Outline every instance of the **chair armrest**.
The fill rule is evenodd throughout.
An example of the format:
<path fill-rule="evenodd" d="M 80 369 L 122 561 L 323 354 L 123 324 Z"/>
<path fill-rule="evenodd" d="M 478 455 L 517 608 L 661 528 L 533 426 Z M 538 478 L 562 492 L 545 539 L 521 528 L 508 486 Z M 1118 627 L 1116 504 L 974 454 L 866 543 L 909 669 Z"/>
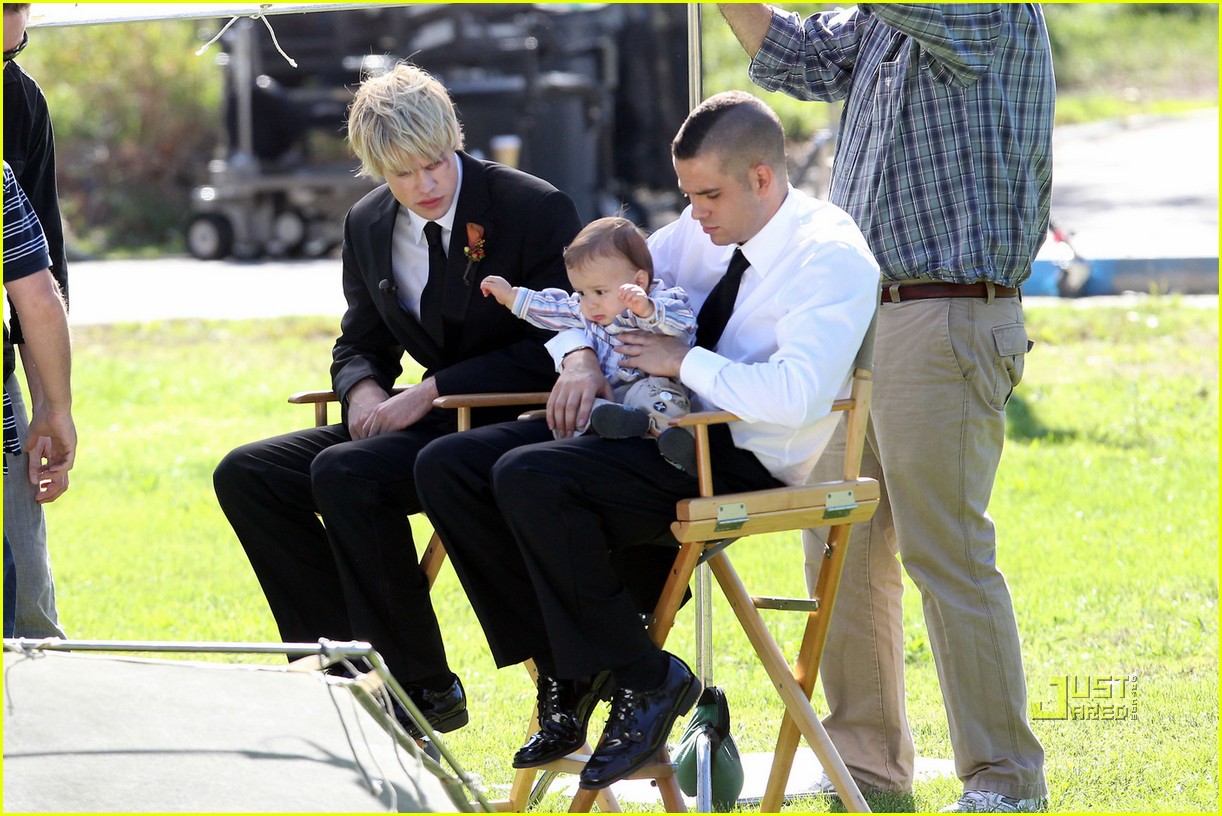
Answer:
<path fill-rule="evenodd" d="M 668 424 L 671 428 L 678 427 L 690 428 L 695 438 L 696 449 L 697 479 L 701 496 L 712 496 L 713 492 L 712 470 L 708 432 L 709 425 L 722 424 L 741 420 L 737 415 L 726 411 L 704 411 L 689 413 L 681 417 L 670 420 Z"/>
<path fill-rule="evenodd" d="M 292 404 L 323 404 L 331 402 L 338 402 L 338 398 L 334 391 L 328 390 L 315 390 L 311 391 L 304 391 L 295 393 L 290 396 L 287 401 Z M 392 395 L 400 393 L 405 390 L 407 386 L 394 386 L 391 391 Z"/>
<path fill-rule="evenodd" d="M 292 404 L 323 404 L 337 401 L 337 397 L 334 391 L 326 390 L 318 390 L 316 391 L 305 391 L 294 393 L 288 398 L 288 402 Z"/>
<path fill-rule="evenodd" d="M 314 415 L 315 427 L 322 427 L 328 425 L 328 404 L 338 401 L 334 391 L 325 390 L 295 392 L 287 399 L 290 404 L 314 404 Z"/>
<path fill-rule="evenodd" d="M 433 403 L 435 407 L 452 409 L 497 407 L 545 404 L 550 396 L 550 392 L 522 392 L 520 393 L 496 393 L 449 395 L 436 398 Z"/>
<path fill-rule="evenodd" d="M 669 427 L 684 427 L 705 426 L 740 421 L 739 417 L 731 412 L 723 411 L 706 411 L 702 412 L 693 412 L 669 421 Z"/>
<path fill-rule="evenodd" d="M 286 400 L 291 404 L 311 404 L 315 406 L 315 427 L 321 427 L 328 425 L 328 405 L 333 402 L 338 402 L 338 398 L 333 390 L 312 390 L 294 393 Z M 392 394 L 397 394 L 405 390 L 406 386 L 397 386 L 392 389 Z"/>
<path fill-rule="evenodd" d="M 690 427 L 700 425 L 720 424 L 738 421 L 742 421 L 740 417 L 728 411 L 705 411 L 690 413 L 676 419 L 670 420 L 668 424 L 672 427 Z M 831 411 L 848 411 L 853 407 L 854 403 L 852 399 L 843 399 L 834 401 Z"/>
<path fill-rule="evenodd" d="M 448 395 L 435 398 L 433 405 L 438 408 L 458 410 L 457 422 L 459 432 L 471 429 L 471 409 L 477 408 L 500 407 L 547 404 L 550 392 L 517 392 L 515 393 L 495 393 Z"/>

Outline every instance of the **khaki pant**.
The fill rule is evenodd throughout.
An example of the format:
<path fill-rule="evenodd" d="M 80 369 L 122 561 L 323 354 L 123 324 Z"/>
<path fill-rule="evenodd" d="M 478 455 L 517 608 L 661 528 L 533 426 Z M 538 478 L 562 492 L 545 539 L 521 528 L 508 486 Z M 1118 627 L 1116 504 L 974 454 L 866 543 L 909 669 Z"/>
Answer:
<path fill-rule="evenodd" d="M 1008 587 L 995 562 L 996 537 L 987 508 L 1003 445 L 1006 401 L 1022 376 L 1027 341 L 1021 303 L 1015 298 L 994 300 L 959 298 L 918 300 L 881 306 L 876 339 L 873 402 L 862 474 L 880 479 L 883 499 L 872 523 L 854 528 L 820 673 L 831 712 L 824 724 L 855 779 L 883 790 L 912 790 L 914 750 L 905 712 L 900 560 L 920 592 L 930 642 L 945 703 L 957 773 L 966 789 L 984 789 L 1019 798 L 1046 796 L 1042 748 L 1027 722 L 1027 695 L 1017 627 Z M 812 476 L 814 482 L 840 478 L 844 423 Z M 823 530 L 805 532 L 808 586 L 813 587 L 822 558 Z"/>

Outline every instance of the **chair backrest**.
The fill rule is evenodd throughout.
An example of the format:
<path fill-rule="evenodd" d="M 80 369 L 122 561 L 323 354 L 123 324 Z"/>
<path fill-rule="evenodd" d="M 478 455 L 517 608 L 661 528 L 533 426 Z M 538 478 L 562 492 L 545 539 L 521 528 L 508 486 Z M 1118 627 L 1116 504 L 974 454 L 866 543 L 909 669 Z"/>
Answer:
<path fill-rule="evenodd" d="M 872 389 L 872 371 L 875 337 L 878 313 L 876 308 L 854 361 L 850 395 L 844 407 L 839 400 L 833 410 L 844 410 L 847 414 L 847 428 L 846 445 L 842 475 L 846 481 L 857 479 L 860 475 L 861 461 L 865 443 Z"/>

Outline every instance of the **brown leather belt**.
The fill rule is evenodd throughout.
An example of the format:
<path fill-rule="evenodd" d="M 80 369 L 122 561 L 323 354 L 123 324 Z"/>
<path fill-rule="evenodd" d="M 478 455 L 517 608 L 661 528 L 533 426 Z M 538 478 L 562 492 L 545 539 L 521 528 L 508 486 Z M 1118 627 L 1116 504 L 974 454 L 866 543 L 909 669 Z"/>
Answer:
<path fill-rule="evenodd" d="M 982 282 L 967 284 L 958 284 L 942 282 L 922 283 L 908 284 L 891 284 L 883 287 L 880 294 L 880 303 L 898 303 L 911 300 L 941 298 L 973 298 L 988 299 L 991 285 L 994 298 L 1013 298 L 1021 294 L 1017 288 Z"/>

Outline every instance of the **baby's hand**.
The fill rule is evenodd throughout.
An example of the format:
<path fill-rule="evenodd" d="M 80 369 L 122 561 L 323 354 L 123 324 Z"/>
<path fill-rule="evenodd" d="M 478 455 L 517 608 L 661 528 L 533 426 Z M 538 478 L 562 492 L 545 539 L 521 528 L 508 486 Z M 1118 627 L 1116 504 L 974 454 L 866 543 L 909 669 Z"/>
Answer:
<path fill-rule="evenodd" d="M 488 276 L 480 284 L 481 292 L 486 296 L 493 296 L 502 306 L 511 307 L 514 299 L 514 288 L 504 278 L 497 276 Z"/>
<path fill-rule="evenodd" d="M 632 283 L 625 283 L 620 286 L 618 293 L 619 298 L 626 308 L 638 317 L 643 318 L 649 318 L 654 314 L 655 308 L 653 303 L 646 292 L 639 286 Z"/>

